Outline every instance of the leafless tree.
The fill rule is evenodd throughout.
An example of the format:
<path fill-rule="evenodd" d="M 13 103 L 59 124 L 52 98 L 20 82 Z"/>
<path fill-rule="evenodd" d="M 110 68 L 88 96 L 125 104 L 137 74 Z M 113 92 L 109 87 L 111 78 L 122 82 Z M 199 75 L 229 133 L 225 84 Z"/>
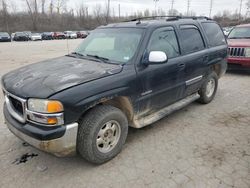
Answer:
<path fill-rule="evenodd" d="M 37 0 L 25 0 L 28 10 L 28 12 L 30 16 L 32 23 L 33 27 L 32 30 L 37 30 L 38 18 L 38 5 Z"/>
<path fill-rule="evenodd" d="M 66 6 L 68 0 L 56 0 L 55 6 L 57 7 L 55 7 L 58 15 L 59 14 L 63 11 L 61 10 L 63 10 L 67 7 Z"/>
<path fill-rule="evenodd" d="M 45 14 L 45 10 L 46 0 L 41 0 L 42 14 Z"/>
<path fill-rule="evenodd" d="M 2 0 L 1 3 L 2 12 L 1 10 L 2 14 L 3 20 L 4 27 L 5 25 L 5 30 L 9 32 L 9 16 L 8 9 L 8 5 L 6 0 Z"/>

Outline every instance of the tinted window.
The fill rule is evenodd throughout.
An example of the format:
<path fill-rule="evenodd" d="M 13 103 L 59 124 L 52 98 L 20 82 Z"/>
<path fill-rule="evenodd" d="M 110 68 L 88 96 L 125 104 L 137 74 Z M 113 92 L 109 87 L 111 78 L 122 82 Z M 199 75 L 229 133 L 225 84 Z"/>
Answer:
<path fill-rule="evenodd" d="M 169 28 L 164 28 L 156 29 L 153 33 L 150 40 L 148 48 L 148 51 L 161 51 L 165 52 L 169 59 L 170 58 L 171 58 L 179 56 L 179 48 L 175 32 L 174 32 L 173 28 L 167 27 Z"/>
<path fill-rule="evenodd" d="M 190 53 L 194 52 L 199 51 L 205 48 L 204 42 L 199 30 L 198 29 L 196 26 L 189 26 L 183 25 L 185 26 L 181 26 L 181 30 L 180 30 L 182 38 L 182 46 L 185 52 L 186 53 Z"/>
<path fill-rule="evenodd" d="M 220 27 L 215 23 L 202 23 L 203 27 L 208 38 L 208 42 L 210 46 L 217 46 L 226 44 L 226 41 L 223 33 Z"/>

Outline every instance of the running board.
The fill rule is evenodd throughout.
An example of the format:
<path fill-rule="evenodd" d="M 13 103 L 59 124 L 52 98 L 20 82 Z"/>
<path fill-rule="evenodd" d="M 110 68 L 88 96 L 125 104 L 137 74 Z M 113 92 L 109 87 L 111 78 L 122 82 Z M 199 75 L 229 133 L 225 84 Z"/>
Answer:
<path fill-rule="evenodd" d="M 135 128 L 140 128 L 146 126 L 155 122 L 170 114 L 175 111 L 179 110 L 184 107 L 191 103 L 200 98 L 200 95 L 197 93 L 195 93 L 173 104 L 162 109 L 147 116 L 139 119 L 137 120 L 135 120 Z"/>

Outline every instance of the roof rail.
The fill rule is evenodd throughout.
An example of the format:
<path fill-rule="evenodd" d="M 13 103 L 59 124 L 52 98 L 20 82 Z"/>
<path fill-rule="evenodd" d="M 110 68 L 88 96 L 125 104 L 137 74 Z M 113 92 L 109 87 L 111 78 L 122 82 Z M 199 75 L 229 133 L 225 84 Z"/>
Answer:
<path fill-rule="evenodd" d="M 167 18 L 166 21 L 170 21 L 182 19 L 191 19 L 196 20 L 201 19 L 212 20 L 211 18 L 203 16 L 151 16 L 147 17 L 140 17 L 129 20 L 124 21 L 126 22 L 137 21 L 140 23 L 143 20 L 155 19 L 160 18 Z"/>

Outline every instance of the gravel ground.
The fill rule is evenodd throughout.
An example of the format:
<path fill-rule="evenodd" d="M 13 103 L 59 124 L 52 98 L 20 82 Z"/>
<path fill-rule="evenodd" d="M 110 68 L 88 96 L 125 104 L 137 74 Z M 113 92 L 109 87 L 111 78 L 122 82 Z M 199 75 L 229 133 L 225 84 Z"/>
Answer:
<path fill-rule="evenodd" d="M 86 162 L 79 157 L 60 158 L 41 152 L 34 148 L 25 145 L 9 131 L 4 123 L 2 110 L 0 114 L 0 187 L 23 187 L 27 188 L 32 187 L 89 187 L 149 187 L 170 187 L 225 188 L 229 187 L 244 188 L 250 188 L 250 74 L 234 73 L 228 73 L 220 80 L 218 92 L 214 101 L 206 106 L 195 103 L 143 129 L 130 129 L 127 141 L 121 154 L 111 161 L 100 166 L 93 165 Z M 67 41 L 60 41 L 24 42 L 0 43 L 0 76 L 9 71 L 30 63 L 67 54 Z M 16 160 L 26 153 L 38 155 L 29 157 L 27 161 L 19 164 Z M 82 40 L 70 40 L 68 45 L 71 52 Z M 3 106 L 3 97 L 0 93 L 0 105 Z"/>

